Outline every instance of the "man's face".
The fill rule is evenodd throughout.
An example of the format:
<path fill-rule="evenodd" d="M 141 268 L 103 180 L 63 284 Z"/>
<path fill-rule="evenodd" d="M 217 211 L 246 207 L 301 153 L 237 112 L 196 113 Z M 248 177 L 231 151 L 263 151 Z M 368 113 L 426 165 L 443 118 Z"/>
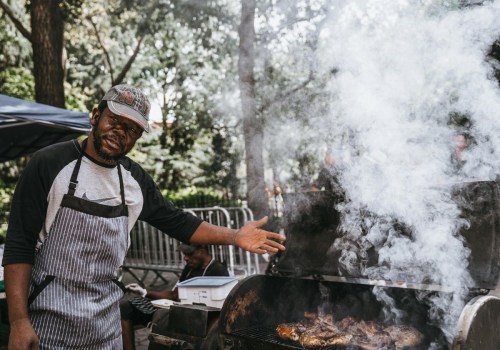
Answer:
<path fill-rule="evenodd" d="M 184 259 L 186 263 L 190 268 L 197 269 L 202 267 L 204 262 L 205 255 L 205 251 L 202 249 L 196 249 L 193 253 L 184 255 Z"/>
<path fill-rule="evenodd" d="M 92 132 L 94 148 L 97 154 L 106 161 L 115 161 L 127 154 L 134 146 L 136 141 L 142 134 L 142 130 L 139 125 L 124 117 L 114 115 L 107 107 L 101 114 L 98 110 L 94 110 L 91 122 L 93 128 Z"/>

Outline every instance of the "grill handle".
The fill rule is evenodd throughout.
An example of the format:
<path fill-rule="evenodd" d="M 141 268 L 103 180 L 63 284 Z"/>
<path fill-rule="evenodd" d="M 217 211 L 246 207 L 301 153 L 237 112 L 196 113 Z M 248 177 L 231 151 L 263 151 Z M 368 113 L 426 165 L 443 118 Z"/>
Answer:
<path fill-rule="evenodd" d="M 152 333 L 148 336 L 149 341 L 157 344 L 164 345 L 170 347 L 174 349 L 183 350 L 193 350 L 195 349 L 194 345 L 186 341 L 178 339 L 176 339 L 166 336 L 158 334 Z"/>

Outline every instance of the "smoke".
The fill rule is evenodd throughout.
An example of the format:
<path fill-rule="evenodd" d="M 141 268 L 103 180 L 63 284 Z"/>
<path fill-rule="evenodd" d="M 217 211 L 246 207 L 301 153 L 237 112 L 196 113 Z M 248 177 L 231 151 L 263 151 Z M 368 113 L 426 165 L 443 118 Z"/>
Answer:
<path fill-rule="evenodd" d="M 451 184 L 466 179 L 491 179 L 499 172 L 500 128 L 500 103 L 498 83 L 490 78 L 493 74 L 485 58 L 490 47 L 500 35 L 500 1 L 488 2 L 480 6 L 460 6 L 459 2 L 428 0 L 337 0 L 330 8 L 327 24 L 322 32 L 318 56 L 324 72 L 337 71 L 329 84 L 333 97 L 329 123 L 338 143 L 333 146 L 349 155 L 349 161 L 343 163 L 340 180 L 349 200 L 338 207 L 343 216 L 342 229 L 359 242 L 358 249 L 375 248 L 379 257 L 378 267 L 366 269 L 364 273 L 372 278 L 439 284 L 456 291 L 450 295 L 430 299 L 433 320 L 440 324 L 449 341 L 464 304 L 464 299 L 472 281 L 466 267 L 469 252 L 456 232 L 467 222 L 459 219 L 460 211 L 451 195 Z M 466 125 L 476 141 L 467 151 L 467 161 L 461 169 L 454 168 L 452 160 L 454 136 L 457 132 L 452 116 L 466 116 L 470 122 Z M 343 255 L 346 263 L 352 262 L 352 250 L 346 249 Z M 399 225 L 407 230 L 407 235 L 394 228 Z"/>

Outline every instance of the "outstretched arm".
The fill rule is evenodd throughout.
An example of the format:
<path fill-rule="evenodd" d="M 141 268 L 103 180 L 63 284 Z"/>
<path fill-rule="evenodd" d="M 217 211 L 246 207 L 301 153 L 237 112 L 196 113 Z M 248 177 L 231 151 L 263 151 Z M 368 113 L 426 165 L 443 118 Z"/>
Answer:
<path fill-rule="evenodd" d="M 214 225 L 204 222 L 199 226 L 192 236 L 190 242 L 192 244 L 212 244 L 235 245 L 250 252 L 259 254 L 270 253 L 275 253 L 279 250 L 285 250 L 285 247 L 276 241 L 282 242 L 286 239 L 282 235 L 264 230 L 260 228 L 268 222 L 267 216 L 257 221 L 250 221 L 238 230 L 235 230 L 220 226 Z"/>

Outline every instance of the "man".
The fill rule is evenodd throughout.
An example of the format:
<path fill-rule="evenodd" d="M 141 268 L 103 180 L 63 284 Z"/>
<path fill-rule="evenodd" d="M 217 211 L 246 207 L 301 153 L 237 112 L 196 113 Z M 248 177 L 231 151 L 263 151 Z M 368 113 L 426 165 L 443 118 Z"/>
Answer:
<path fill-rule="evenodd" d="M 284 247 L 272 239 L 283 241 L 281 236 L 259 229 L 268 218 L 249 223 L 237 231 L 209 224 L 176 208 L 169 202 L 164 200 L 157 186 L 140 166 L 125 156 L 133 147 L 144 131 L 148 132 L 150 104 L 146 96 L 138 89 L 125 85 L 118 85 L 109 90 L 91 116 L 92 129 L 87 139 L 70 141 L 50 146 L 34 154 L 17 185 L 12 204 L 3 261 L 10 325 L 9 349 L 63 349 L 74 348 L 97 349 L 121 349 L 122 343 L 118 302 L 124 293 L 116 279 L 116 272 L 123 261 L 128 247 L 129 232 L 138 219 L 143 220 L 181 241 L 194 244 L 234 244 L 253 253 L 275 252 Z"/>
<path fill-rule="evenodd" d="M 337 196 L 339 201 L 342 201 L 345 195 L 344 191 L 341 185 L 339 178 L 339 164 L 337 164 L 337 160 L 335 159 L 333 149 L 327 148 L 324 159 L 324 165 L 320 171 L 315 185 L 313 185 L 313 190 L 319 190 L 323 189 L 326 191 L 333 193 Z"/>
<path fill-rule="evenodd" d="M 451 161 L 453 169 L 456 173 L 462 172 L 466 162 L 466 156 L 468 148 L 472 145 L 472 139 L 471 135 L 467 132 L 459 132 L 454 137 L 454 151 L 451 158 Z"/>
<path fill-rule="evenodd" d="M 140 295 L 140 297 L 129 299 L 123 299 L 120 301 L 123 347 L 126 350 L 134 349 L 134 333 L 133 326 L 137 324 L 147 325 L 151 321 L 156 310 L 149 300 L 166 299 L 178 301 L 178 291 L 176 286 L 173 290 L 153 291 L 148 291 L 134 283 L 126 286 L 127 289 Z M 227 268 L 221 263 L 213 258 L 208 251 L 208 247 L 204 245 L 189 245 L 183 244 L 177 249 L 183 253 L 186 264 L 178 281 L 181 282 L 191 278 L 203 276 L 229 276 Z"/>

